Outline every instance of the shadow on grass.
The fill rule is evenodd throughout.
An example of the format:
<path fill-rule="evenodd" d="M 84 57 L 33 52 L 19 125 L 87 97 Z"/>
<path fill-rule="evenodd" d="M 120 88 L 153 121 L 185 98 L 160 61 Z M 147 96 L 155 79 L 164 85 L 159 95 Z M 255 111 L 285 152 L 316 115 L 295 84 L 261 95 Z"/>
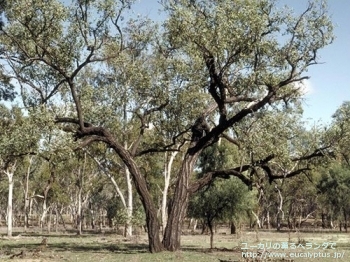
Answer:
<path fill-rule="evenodd" d="M 58 238 L 86 238 L 96 236 L 102 236 L 117 235 L 116 232 L 112 231 L 105 231 L 101 232 L 94 230 L 88 230 L 84 231 L 82 235 L 77 234 L 77 230 L 73 230 L 69 229 L 64 231 L 54 232 L 49 233 L 44 231 L 43 232 L 37 231 L 19 232 L 15 232 L 11 235 L 14 237 L 22 236 L 33 237 L 37 237 Z M 8 235 L 5 233 L 1 234 L 0 233 L 0 237 L 5 237 Z"/>
<path fill-rule="evenodd" d="M 49 243 L 47 247 L 43 247 L 40 243 L 8 243 L 0 245 L 0 248 L 6 250 L 21 250 L 25 249 L 27 251 L 33 252 L 42 248 L 42 252 L 48 251 L 59 252 L 63 252 L 67 251 L 72 252 L 80 252 L 103 253 L 109 252 L 116 253 L 131 254 L 135 254 L 148 253 L 148 245 L 144 244 L 120 243 L 79 243 L 65 242 L 64 241 L 57 243 Z"/>
<path fill-rule="evenodd" d="M 222 252 L 241 252 L 241 250 L 236 248 L 231 249 L 227 248 L 219 248 L 215 247 L 211 249 L 212 248 L 197 247 L 199 246 L 186 245 L 181 248 L 181 250 L 186 252 L 186 251 L 190 252 L 205 253 Z"/>

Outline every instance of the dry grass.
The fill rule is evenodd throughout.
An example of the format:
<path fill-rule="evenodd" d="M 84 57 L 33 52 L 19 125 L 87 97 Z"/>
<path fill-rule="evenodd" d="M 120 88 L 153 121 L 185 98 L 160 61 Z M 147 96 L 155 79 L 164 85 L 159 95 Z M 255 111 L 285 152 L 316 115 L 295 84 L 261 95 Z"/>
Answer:
<path fill-rule="evenodd" d="M 323 261 L 328 262 L 337 260 L 333 257 L 335 252 L 342 254 L 344 251 L 344 257 L 337 261 L 349 261 L 350 249 L 350 239 L 349 235 L 345 233 L 329 232 L 291 232 L 261 231 L 257 234 L 253 231 L 244 231 L 239 236 L 226 234 L 223 231 L 215 236 L 215 249 L 209 250 L 209 236 L 205 235 L 184 235 L 182 238 L 182 250 L 177 252 L 163 252 L 159 254 L 148 254 L 147 239 L 146 235 L 129 238 L 125 238 L 115 234 L 99 234 L 87 233 L 82 236 L 66 233 L 39 234 L 34 232 L 28 233 L 16 233 L 15 237 L 9 239 L 3 235 L 0 239 L 0 261 L 24 261 L 28 262 L 51 261 L 82 261 L 86 262 L 95 261 L 125 261 L 129 262 L 146 261 L 194 261 L 198 262 L 215 261 Z M 328 254 L 329 258 L 294 258 L 296 259 L 286 258 L 283 260 L 275 258 L 261 259 L 242 258 L 242 243 L 246 243 L 249 247 L 258 245 L 260 243 L 271 243 L 277 243 L 285 242 L 294 243 L 313 243 L 315 247 L 320 244 L 327 242 L 332 242 L 336 243 L 335 249 L 327 248 L 312 249 L 308 250 L 300 248 L 293 250 L 289 249 L 283 250 L 266 250 L 263 254 L 263 251 L 256 248 L 251 248 L 245 251 L 259 253 L 264 256 L 268 255 L 275 251 L 278 253 L 303 253 L 307 252 L 311 253 L 322 252 L 323 255 Z M 42 244 L 43 237 L 47 237 L 47 245 Z"/>

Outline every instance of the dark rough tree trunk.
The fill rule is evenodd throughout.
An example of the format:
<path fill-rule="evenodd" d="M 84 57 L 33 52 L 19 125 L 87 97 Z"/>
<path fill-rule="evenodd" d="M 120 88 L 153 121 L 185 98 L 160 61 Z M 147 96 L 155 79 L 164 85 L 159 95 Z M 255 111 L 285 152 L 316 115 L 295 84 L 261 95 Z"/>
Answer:
<path fill-rule="evenodd" d="M 345 209 L 343 209 L 344 219 L 344 227 L 346 233 L 347 231 L 347 214 Z"/>
<path fill-rule="evenodd" d="M 208 214 L 207 219 L 207 223 L 210 233 L 210 249 L 213 249 L 214 247 L 214 234 L 213 225 L 214 227 L 213 222 L 213 220 Z"/>
<path fill-rule="evenodd" d="M 152 253 L 160 252 L 164 250 L 164 248 L 160 240 L 160 226 L 157 215 L 157 210 L 152 200 L 150 192 L 148 191 L 146 179 L 143 175 L 135 162 L 131 153 L 123 147 L 123 145 L 114 140 L 114 136 L 105 129 L 101 127 L 94 127 L 87 124 L 89 127 L 81 128 L 79 132 L 82 137 L 94 135 L 98 135 L 91 139 L 87 138 L 86 143 L 90 143 L 93 141 L 100 141 L 105 143 L 113 149 L 127 167 L 132 177 L 134 182 L 135 188 L 139 196 L 145 212 L 146 218 L 146 223 L 148 235 L 149 245 L 149 251 Z M 65 121 L 76 123 L 76 120 L 65 118 L 61 118 Z M 82 123 L 80 126 L 84 126 Z"/>
<path fill-rule="evenodd" d="M 323 211 L 321 215 L 322 224 L 322 228 L 325 229 L 326 227 L 326 215 Z"/>
<path fill-rule="evenodd" d="M 234 221 L 231 221 L 230 224 L 230 234 L 236 234 L 236 227 Z"/>
<path fill-rule="evenodd" d="M 164 248 L 160 240 L 160 226 L 157 215 L 157 210 L 155 207 L 150 194 L 147 188 L 147 184 L 145 179 L 138 168 L 136 164 L 131 157 L 123 147 L 118 145 L 115 143 L 110 143 L 116 152 L 121 158 L 125 164 L 128 168 L 133 178 L 136 190 L 139 195 L 146 214 L 146 223 L 148 235 L 149 245 L 149 251 L 152 253 L 160 252 L 164 250 Z"/>
<path fill-rule="evenodd" d="M 203 219 L 202 222 L 202 227 L 201 234 L 203 235 L 204 234 L 208 234 L 208 229 L 207 225 Z"/>
<path fill-rule="evenodd" d="M 183 161 L 182 166 L 178 174 L 178 178 L 174 194 L 173 199 L 168 218 L 167 225 L 164 232 L 163 244 L 165 248 L 170 251 L 175 251 L 180 249 L 181 243 L 181 235 L 184 218 L 185 218 L 188 206 L 190 193 L 189 187 L 190 185 L 189 179 L 192 172 L 199 153 L 192 155 L 187 153 Z"/>

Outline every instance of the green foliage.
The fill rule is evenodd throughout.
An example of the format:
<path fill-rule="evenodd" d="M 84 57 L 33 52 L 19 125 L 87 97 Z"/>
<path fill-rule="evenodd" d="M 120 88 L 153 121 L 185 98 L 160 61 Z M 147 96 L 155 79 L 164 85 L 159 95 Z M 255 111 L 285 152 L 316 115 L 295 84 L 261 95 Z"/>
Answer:
<path fill-rule="evenodd" d="M 232 177 L 228 179 L 218 179 L 194 194 L 191 198 L 189 206 L 189 216 L 194 218 L 203 219 L 206 223 L 208 222 L 212 223 L 212 221 L 221 222 L 231 221 L 233 219 L 239 220 L 246 212 L 252 208 L 254 195 L 238 178 Z M 198 175 L 199 177 L 207 172 L 224 169 L 226 165 L 231 165 L 240 160 L 238 159 L 229 159 L 228 155 L 234 153 L 235 149 L 229 144 L 223 143 L 219 145 L 217 144 L 204 149 L 199 159 L 199 168 L 201 172 Z"/>
<path fill-rule="evenodd" d="M 30 153 L 35 152 L 38 146 L 38 142 L 40 135 L 31 115 L 25 116 L 21 109 L 15 106 L 10 109 L 0 103 L 0 116 L 1 114 L 0 124 L 2 131 L 0 135 L 0 158 L 5 162 L 11 158 L 19 157 Z"/>
<path fill-rule="evenodd" d="M 189 206 L 189 210 L 188 215 L 195 218 L 202 219 L 207 223 L 207 220 L 219 222 L 225 222 L 230 221 L 233 219 L 240 219 L 251 207 L 253 195 L 243 183 L 238 178 L 232 178 L 227 180 L 219 180 L 210 185 L 208 188 L 203 189 L 195 194 L 191 199 Z"/>
<path fill-rule="evenodd" d="M 217 170 L 223 169 L 226 164 L 227 164 L 228 160 L 229 150 L 228 146 L 224 145 L 216 145 L 218 144 L 205 148 L 200 156 L 198 165 L 203 173 L 212 171 Z"/>
<path fill-rule="evenodd" d="M 337 156 L 338 160 L 350 167 L 350 156 L 349 152 L 350 142 L 350 101 L 345 101 L 336 111 L 333 116 L 333 121 L 329 131 L 328 132 L 328 139 L 332 141 L 334 145 L 333 146 Z"/>
<path fill-rule="evenodd" d="M 169 41 L 172 46 L 182 51 L 193 71 L 201 72 L 204 66 L 203 55 L 212 55 L 215 59 L 215 65 L 220 73 L 220 77 L 226 80 L 229 85 L 229 94 L 244 95 L 258 95 L 264 93 L 264 85 L 274 86 L 282 79 L 289 79 L 291 67 L 298 67 L 294 70 L 292 77 L 298 78 L 306 69 L 315 55 L 314 51 L 333 41 L 332 25 L 326 13 L 326 8 L 325 4 L 310 3 L 309 11 L 300 17 L 287 8 L 278 10 L 274 1 L 246 0 L 231 2 L 233 1 L 190 1 L 169 1 L 167 6 L 170 16 L 165 25 L 169 33 Z M 281 95 L 287 95 L 289 100 L 301 95 L 293 91 L 293 84 L 279 89 Z M 235 112 L 238 108 L 231 108 Z"/>
<path fill-rule="evenodd" d="M 318 183 L 317 187 L 321 195 L 321 202 L 327 207 L 330 212 L 336 216 L 341 216 L 345 214 L 350 215 L 350 178 L 350 171 L 348 167 L 343 167 L 338 164 L 334 164 L 326 169 L 321 170 L 321 177 Z"/>

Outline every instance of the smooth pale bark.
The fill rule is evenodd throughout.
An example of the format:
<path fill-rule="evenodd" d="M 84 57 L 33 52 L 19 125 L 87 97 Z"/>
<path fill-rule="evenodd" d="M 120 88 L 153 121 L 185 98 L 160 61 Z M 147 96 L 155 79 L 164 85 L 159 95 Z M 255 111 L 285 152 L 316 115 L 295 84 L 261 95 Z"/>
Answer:
<path fill-rule="evenodd" d="M 81 235 L 82 233 L 82 218 L 81 220 L 82 216 L 81 217 L 82 213 L 82 189 L 83 188 L 79 187 L 78 193 L 77 210 L 78 208 L 77 213 L 77 223 L 78 235 Z"/>
<path fill-rule="evenodd" d="M 43 210 L 42 215 L 40 219 L 40 223 L 41 231 L 45 223 L 45 221 L 47 214 L 48 210 L 47 203 L 47 199 L 48 193 L 51 188 L 53 183 L 54 183 L 55 177 L 55 175 L 53 171 L 51 171 L 50 177 L 46 186 L 43 193 L 43 196 L 37 196 L 43 198 L 43 202 L 42 207 Z"/>
<path fill-rule="evenodd" d="M 258 215 L 252 210 L 252 213 L 256 220 L 256 221 L 258 228 L 261 228 L 262 227 L 261 222 Z"/>
<path fill-rule="evenodd" d="M 12 205 L 13 199 L 13 187 L 14 183 L 13 178 L 13 173 L 11 172 L 6 171 L 6 173 L 8 177 L 8 190 L 9 190 L 8 194 L 8 198 L 7 217 L 7 235 L 8 237 L 12 237 L 13 216 L 13 209 Z"/>
<path fill-rule="evenodd" d="M 133 228 L 132 224 L 133 208 L 133 198 L 132 183 L 132 179 L 129 171 L 127 167 L 125 167 L 125 174 L 127 186 L 127 218 L 125 234 L 127 236 L 132 236 L 132 232 Z"/>
<path fill-rule="evenodd" d="M 45 195 L 44 197 L 42 207 L 43 211 L 40 219 L 40 226 L 41 230 L 42 230 L 45 223 L 45 221 L 47 214 L 48 209 L 47 208 L 47 201 Z"/>
<path fill-rule="evenodd" d="M 33 155 L 29 157 L 29 162 L 26 174 L 25 182 L 24 195 L 25 200 L 24 201 L 24 231 L 26 232 L 27 229 L 29 225 L 29 204 L 30 206 L 28 194 L 29 192 L 29 177 L 32 164 L 33 159 Z"/>
<path fill-rule="evenodd" d="M 89 154 L 90 156 L 96 163 L 106 176 L 109 178 L 113 185 L 118 195 L 119 196 L 124 208 L 126 209 L 127 207 L 125 198 L 117 183 L 112 175 L 106 169 L 101 163 L 98 159 L 90 154 Z"/>
<path fill-rule="evenodd" d="M 162 193 L 162 206 L 161 210 L 162 222 L 163 231 L 164 233 L 164 228 L 167 223 L 167 201 L 168 193 L 170 182 L 172 166 L 173 162 L 175 158 L 178 153 L 178 151 L 172 151 L 168 161 L 168 152 L 165 153 L 165 157 L 164 176 L 164 187 Z"/>
<path fill-rule="evenodd" d="M 281 192 L 279 188 L 276 185 L 275 189 L 277 190 L 279 197 L 279 201 L 280 199 L 279 205 L 276 216 L 277 226 L 277 227 L 278 232 L 281 228 L 281 221 L 284 220 L 283 203 L 283 197 Z M 282 214 L 282 217 L 279 215 Z"/>
<path fill-rule="evenodd" d="M 8 196 L 7 216 L 7 235 L 8 237 L 12 237 L 13 225 L 13 196 L 14 178 L 13 180 L 15 169 L 16 171 L 16 162 L 15 162 L 4 171 L 8 178 L 8 191 L 9 189 Z"/>
<path fill-rule="evenodd" d="M 78 200 L 77 221 L 78 235 L 81 235 L 82 233 L 82 196 L 83 186 L 84 180 L 83 182 L 84 177 L 86 161 L 86 153 L 84 153 L 84 160 L 83 167 L 78 169 Z"/>

